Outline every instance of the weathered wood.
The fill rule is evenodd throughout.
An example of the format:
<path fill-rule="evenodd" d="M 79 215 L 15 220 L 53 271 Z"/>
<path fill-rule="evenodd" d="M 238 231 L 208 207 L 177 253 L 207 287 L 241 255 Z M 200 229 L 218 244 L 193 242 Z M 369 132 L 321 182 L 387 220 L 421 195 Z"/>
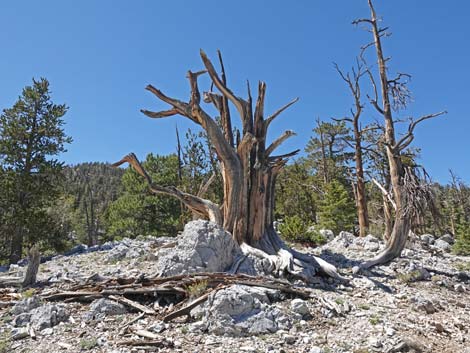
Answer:
<path fill-rule="evenodd" d="M 175 345 L 170 341 L 168 341 L 164 339 L 160 340 L 125 340 L 117 342 L 118 345 L 133 346 L 133 347 L 145 349 L 145 347 L 150 347 L 167 348 L 171 348 Z"/>
<path fill-rule="evenodd" d="M 160 337 L 156 334 L 146 330 L 138 329 L 140 330 L 133 330 L 132 332 L 137 335 L 141 337 L 147 338 L 153 340 L 155 340 L 159 338 Z"/>
<path fill-rule="evenodd" d="M 149 315 L 155 315 L 156 313 L 153 309 L 149 308 L 146 306 L 121 296 L 112 295 L 108 297 L 111 299 L 125 305 Z"/>
<path fill-rule="evenodd" d="M 188 315 L 192 309 L 201 304 L 205 302 L 213 291 L 212 291 L 205 294 L 194 300 L 188 304 L 179 309 L 172 312 L 164 317 L 163 320 L 164 322 L 168 322 L 178 317 L 185 316 L 183 315 Z"/>
<path fill-rule="evenodd" d="M 36 283 L 36 279 L 39 268 L 40 262 L 40 254 L 37 245 L 33 245 L 29 251 L 28 258 L 28 264 L 25 276 L 22 285 L 24 287 L 30 286 Z"/>

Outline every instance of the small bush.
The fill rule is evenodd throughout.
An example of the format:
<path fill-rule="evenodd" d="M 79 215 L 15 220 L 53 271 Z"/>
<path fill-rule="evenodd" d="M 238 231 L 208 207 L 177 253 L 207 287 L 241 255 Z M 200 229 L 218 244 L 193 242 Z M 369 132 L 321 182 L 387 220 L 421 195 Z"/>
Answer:
<path fill-rule="evenodd" d="M 0 337 L 0 353 L 7 353 L 11 352 L 11 341 L 10 337 L 5 334 L 1 334 Z"/>
<path fill-rule="evenodd" d="M 456 236 L 456 241 L 453 247 L 453 252 L 458 255 L 470 255 L 470 224 L 464 224 L 457 229 Z"/>
<path fill-rule="evenodd" d="M 91 338 L 87 339 L 82 339 L 80 342 L 80 349 L 83 350 L 90 350 L 97 346 L 98 344 L 97 339 L 95 338 Z"/>
<path fill-rule="evenodd" d="M 191 298 L 195 298 L 200 296 L 204 293 L 207 288 L 208 284 L 207 280 L 202 280 L 188 286 L 187 289 L 188 292 Z"/>
<path fill-rule="evenodd" d="M 21 293 L 22 298 L 26 299 L 29 298 L 33 297 L 35 295 L 36 291 L 34 288 L 31 288 L 26 290 Z"/>
<path fill-rule="evenodd" d="M 335 301 L 336 304 L 341 305 L 345 303 L 344 299 L 342 298 L 336 298 Z"/>
<path fill-rule="evenodd" d="M 376 315 L 374 315 L 369 318 L 369 320 L 370 324 L 374 326 L 380 323 L 381 322 L 380 318 Z"/>
<path fill-rule="evenodd" d="M 466 271 L 470 272 L 470 262 L 460 262 L 455 265 L 455 266 L 457 270 L 462 271 Z"/>
<path fill-rule="evenodd" d="M 313 224 L 309 222 L 302 219 L 299 216 L 295 215 L 290 217 L 285 217 L 282 223 L 279 224 L 279 230 L 283 238 L 288 241 L 295 242 L 305 242 L 312 243 L 316 245 L 320 245 L 326 243 L 326 238 L 318 232 L 312 229 Z"/>
<path fill-rule="evenodd" d="M 421 279 L 422 279 L 422 275 L 420 271 L 416 270 L 406 273 L 399 274 L 397 277 L 401 283 L 410 283 L 418 281 Z"/>

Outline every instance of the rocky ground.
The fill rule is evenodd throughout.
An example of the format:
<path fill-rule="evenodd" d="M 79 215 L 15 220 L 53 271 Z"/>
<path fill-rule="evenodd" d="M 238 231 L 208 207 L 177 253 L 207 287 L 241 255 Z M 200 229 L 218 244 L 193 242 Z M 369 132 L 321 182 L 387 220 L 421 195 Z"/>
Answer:
<path fill-rule="evenodd" d="M 168 352 L 350 352 L 354 353 L 377 352 L 470 352 L 470 258 L 454 256 L 449 252 L 452 238 L 446 235 L 437 239 L 431 235 L 415 236 L 401 258 L 387 266 L 379 266 L 371 271 L 354 273 L 353 268 L 362 260 L 375 254 L 384 246 L 376 237 L 355 238 L 351 233 L 342 232 L 337 237 L 326 231 L 330 241 L 322 247 L 298 249 L 319 256 L 337 266 L 351 282 L 345 283 L 320 278 L 307 288 L 302 282 L 292 284 L 310 292 L 310 299 L 293 298 L 277 290 L 243 285 L 234 285 L 212 293 L 206 302 L 191 311 L 191 317 L 164 323 L 159 315 L 143 315 L 110 299 L 99 299 L 87 304 L 68 300 L 57 302 L 44 301 L 44 295 L 86 280 L 161 274 L 167 275 L 184 272 L 219 271 L 221 266 L 227 266 L 237 250 L 225 233 L 199 220 L 189 226 L 179 238 L 156 238 L 126 239 L 95 248 L 77 247 L 66 256 L 57 256 L 41 264 L 39 275 L 42 286 L 33 290 L 22 291 L 14 288 L 0 289 L 0 352 L 48 353 L 63 352 L 107 352 L 119 353 L 157 351 Z M 159 312 L 171 310 L 173 304 L 163 301 L 145 304 Z M 25 267 L 13 266 L 4 275 L 21 276 Z M 145 340 L 158 340 L 163 347 L 149 347 L 144 344 Z M 140 341 L 142 346 L 131 347 L 125 342 Z M 216 254 L 223 250 L 223 257 Z"/>

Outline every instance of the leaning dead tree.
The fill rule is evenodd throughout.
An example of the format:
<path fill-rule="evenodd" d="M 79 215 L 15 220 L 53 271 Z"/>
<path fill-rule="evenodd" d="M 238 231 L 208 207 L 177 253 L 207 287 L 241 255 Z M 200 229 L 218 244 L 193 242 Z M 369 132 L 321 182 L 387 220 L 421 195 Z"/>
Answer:
<path fill-rule="evenodd" d="M 134 154 L 129 154 L 115 164 L 116 166 L 128 162 L 141 175 L 145 178 L 151 191 L 157 194 L 162 193 L 176 197 L 181 201 L 193 212 L 220 225 L 234 237 L 245 254 L 265 259 L 272 264 L 273 271 L 279 274 L 288 274 L 308 280 L 320 272 L 338 278 L 335 268 L 322 260 L 302 254 L 288 248 L 273 228 L 274 214 L 274 194 L 276 178 L 290 157 L 296 155 L 299 150 L 279 155 L 275 154 L 276 149 L 289 138 L 295 135 L 294 131 L 287 130 L 271 143 L 267 143 L 267 132 L 270 125 L 282 112 L 297 102 L 297 98 L 288 103 L 271 115 L 265 117 L 264 106 L 266 87 L 265 82 L 259 82 L 257 100 L 253 102 L 249 84 L 247 82 L 247 99 L 242 98 L 234 94 L 228 87 L 224 66 L 220 52 L 218 54 L 221 70 L 219 74 L 205 53 L 201 50 L 200 55 L 206 70 L 196 72 L 188 71 L 187 76 L 191 90 L 189 103 L 168 96 L 150 84 L 145 88 L 160 100 L 170 105 L 170 109 L 156 112 L 147 110 L 141 111 L 150 118 L 158 119 L 179 115 L 187 118 L 204 129 L 217 154 L 223 179 L 224 193 L 223 204 L 219 205 L 202 197 L 183 192 L 174 187 L 155 185 Z M 204 74 L 208 74 L 212 82 L 211 89 L 201 94 L 198 84 L 198 78 Z M 234 136 L 231 106 L 235 107 L 241 122 L 242 131 Z M 219 123 L 202 108 L 202 102 L 212 105 L 217 109 L 220 117 Z M 213 85 L 218 92 L 212 90 Z"/>
<path fill-rule="evenodd" d="M 384 119 L 384 142 L 389 166 L 390 178 L 393 194 L 393 199 L 395 207 L 395 219 L 391 235 L 384 250 L 374 258 L 362 264 L 363 269 L 379 264 L 387 263 L 400 255 L 405 245 L 412 223 L 413 219 L 426 202 L 426 186 L 421 183 L 417 174 L 411 168 L 404 165 L 402 159 L 403 151 L 410 145 L 414 138 L 414 131 L 418 124 L 425 120 L 433 118 L 446 113 L 442 112 L 426 115 L 415 120 L 411 120 L 406 133 L 397 140 L 393 115 L 393 107 L 398 108 L 405 107 L 410 96 L 406 83 L 409 75 L 399 73 L 396 78 L 389 79 L 388 74 L 387 63 L 389 59 L 384 56 L 382 45 L 382 38 L 388 35 L 387 28 L 380 28 L 372 0 L 368 0 L 371 16 L 370 18 L 358 19 L 352 23 L 359 24 L 364 23 L 370 27 L 373 38 L 372 42 L 363 47 L 363 52 L 370 47 L 374 47 L 378 66 L 378 75 L 380 79 L 380 86 L 376 85 L 372 71 L 367 67 L 367 72 L 373 88 L 374 96 L 370 97 L 371 104 Z"/>

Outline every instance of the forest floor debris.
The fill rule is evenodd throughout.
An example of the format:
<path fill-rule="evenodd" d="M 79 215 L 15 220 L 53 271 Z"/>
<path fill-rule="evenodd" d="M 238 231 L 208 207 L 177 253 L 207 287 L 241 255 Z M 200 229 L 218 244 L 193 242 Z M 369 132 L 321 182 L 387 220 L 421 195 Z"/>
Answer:
<path fill-rule="evenodd" d="M 75 352 L 107 352 L 112 353 L 143 352 L 338 352 L 464 352 L 470 343 L 470 258 L 453 255 L 434 245 L 437 239 L 421 236 L 410 243 L 403 256 L 388 266 L 381 266 L 354 275 L 352 269 L 361 260 L 376 253 L 384 244 L 372 236 L 360 239 L 344 232 L 322 247 L 297 249 L 317 255 L 334 264 L 350 279 L 350 285 L 319 277 L 317 285 L 308 287 L 299 282 L 288 284 L 283 280 L 243 275 L 192 273 L 161 278 L 155 276 L 156 260 L 170 248 L 176 246 L 174 238 L 158 239 L 152 238 L 126 239 L 105 250 L 80 252 L 66 256 L 57 256 L 42 264 L 39 273 L 40 286 L 24 292 L 19 288 L 0 288 L 0 352 L 44 353 Z M 121 245 L 134 250 L 110 261 L 110 253 Z M 21 276 L 24 267 L 14 267 L 9 275 Z"/>

